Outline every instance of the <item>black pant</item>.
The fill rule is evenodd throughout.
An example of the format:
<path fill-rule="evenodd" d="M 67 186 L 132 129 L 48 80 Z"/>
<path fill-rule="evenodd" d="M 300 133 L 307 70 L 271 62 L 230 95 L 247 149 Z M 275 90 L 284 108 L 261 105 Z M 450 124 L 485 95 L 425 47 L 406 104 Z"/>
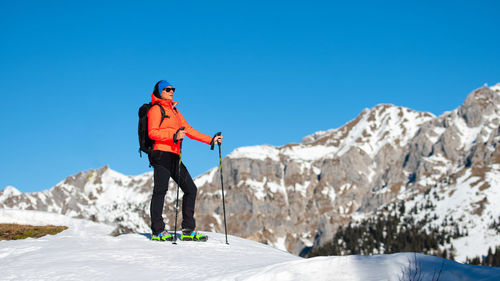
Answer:
<path fill-rule="evenodd" d="M 197 188 L 189 173 L 183 163 L 181 163 L 180 180 L 178 175 L 179 171 L 179 155 L 174 153 L 155 150 L 151 153 L 150 157 L 151 163 L 154 167 L 154 188 L 150 206 L 151 224 L 152 234 L 157 235 L 166 228 L 162 215 L 164 204 L 164 200 L 168 187 L 169 178 L 172 177 L 182 190 L 184 194 L 182 200 L 182 217 L 183 215 L 182 226 L 183 229 L 195 229 L 196 225 L 194 215 Z"/>

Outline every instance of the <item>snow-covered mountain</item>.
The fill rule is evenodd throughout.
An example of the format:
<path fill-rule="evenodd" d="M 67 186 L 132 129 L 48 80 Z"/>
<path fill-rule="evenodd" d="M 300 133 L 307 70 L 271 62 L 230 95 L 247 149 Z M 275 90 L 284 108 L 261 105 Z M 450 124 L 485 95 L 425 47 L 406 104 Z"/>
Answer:
<path fill-rule="evenodd" d="M 409 253 L 386 255 L 364 256 L 324 257 L 304 259 L 262 244 L 229 235 L 230 244 L 226 246 L 224 235 L 215 233 L 208 233 L 210 239 L 206 242 L 187 242 L 179 241 L 177 245 L 167 242 L 150 241 L 146 234 L 129 234 L 112 237 L 107 234 L 114 229 L 107 225 L 45 212 L 21 210 L 0 210 L 0 223 L 17 223 L 37 225 L 67 225 L 68 229 L 54 236 L 49 235 L 36 239 L 29 238 L 24 240 L 0 241 L 0 280 L 169 280 L 315 280 L 363 281 L 380 280 L 405 280 L 402 273 L 419 272 L 425 280 L 430 280 L 431 276 L 440 274 L 439 281 L 472 280 L 498 280 L 500 276 L 500 268 L 466 265 L 436 257 Z M 417 272 L 412 263 L 418 266 Z"/>
<path fill-rule="evenodd" d="M 238 148 L 226 157 L 223 162 L 229 233 L 269 244 L 296 254 L 331 240 L 338 227 L 353 220 L 374 215 L 376 211 L 396 201 L 405 201 L 410 205 L 420 205 L 426 200 L 433 200 L 434 209 L 422 209 L 418 215 L 437 217 L 431 224 L 444 225 L 443 220 L 457 219 L 461 228 L 467 228 L 469 234 L 452 242 L 456 249 L 457 260 L 463 261 L 466 256 L 485 254 L 484 248 L 500 245 L 500 236 L 489 226 L 500 217 L 500 208 L 495 208 L 494 203 L 498 203 L 500 172 L 500 84 L 492 87 L 483 87 L 470 93 L 461 107 L 437 117 L 431 114 L 391 105 L 380 105 L 362 111 L 359 116 L 340 128 L 316 133 L 306 137 L 299 143 L 278 147 L 267 145 Z M 149 228 L 149 202 L 152 190 L 152 173 L 135 176 L 125 176 L 106 167 L 83 172 L 66 179 L 51 189 L 37 193 L 21 194 L 11 186 L 0 192 L 0 208 L 34 209 L 59 213 L 117 225 L 115 233 L 134 231 L 147 232 Z M 211 231 L 223 232 L 220 180 L 216 167 L 194 179 L 199 189 L 196 215 L 199 229 Z M 173 225 L 175 192 L 168 192 L 165 209 L 167 225 Z M 428 194 L 435 194 L 434 199 L 428 199 Z M 475 247 L 475 243 L 482 243 L 482 247 Z"/>
<path fill-rule="evenodd" d="M 84 171 L 65 179 L 52 188 L 41 192 L 29 193 L 22 193 L 13 187 L 9 187 L 0 192 L 0 207 L 20 209 L 37 210 L 52 212 L 78 218 L 85 218 L 96 221 L 119 225 L 119 231 L 133 230 L 138 231 L 145 231 L 149 229 L 147 220 L 149 211 L 148 201 L 151 197 L 152 173 L 147 173 L 137 176 L 126 176 L 110 169 L 106 166 L 100 169 Z M 173 201 L 174 197 L 169 193 L 169 201 Z"/>

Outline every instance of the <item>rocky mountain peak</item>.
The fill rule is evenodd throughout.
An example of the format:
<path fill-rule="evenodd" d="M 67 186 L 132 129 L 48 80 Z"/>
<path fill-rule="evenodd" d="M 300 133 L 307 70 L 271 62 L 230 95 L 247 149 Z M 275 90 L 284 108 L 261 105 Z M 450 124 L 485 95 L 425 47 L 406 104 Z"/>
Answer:
<path fill-rule="evenodd" d="M 462 106 L 458 110 L 458 115 L 464 119 L 468 127 L 472 128 L 481 125 L 484 120 L 484 116 L 489 116 L 497 113 L 500 109 L 500 88 L 498 85 L 490 88 L 485 86 L 478 89 L 471 93 L 465 100 Z"/>
<path fill-rule="evenodd" d="M 373 158 L 383 146 L 388 144 L 402 146 L 406 144 L 418 130 L 420 125 L 430 120 L 435 117 L 431 113 L 414 111 L 408 108 L 386 104 L 381 104 L 369 109 L 365 109 L 355 118 L 340 128 L 326 131 L 318 132 L 303 138 L 301 144 L 314 146 L 321 145 L 338 147 L 337 155 L 341 156 L 354 146 L 359 148 Z"/>
<path fill-rule="evenodd" d="M 0 202 L 10 197 L 20 195 L 21 193 L 19 190 L 12 186 L 8 186 L 6 187 L 0 191 Z"/>

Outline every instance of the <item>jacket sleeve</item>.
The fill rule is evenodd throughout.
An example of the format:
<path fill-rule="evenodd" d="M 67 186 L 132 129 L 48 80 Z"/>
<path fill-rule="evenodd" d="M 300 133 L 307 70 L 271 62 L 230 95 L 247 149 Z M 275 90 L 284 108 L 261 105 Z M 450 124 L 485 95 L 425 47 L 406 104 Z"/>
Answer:
<path fill-rule="evenodd" d="M 179 111 L 177 111 L 181 119 L 182 124 L 185 128 L 186 134 L 189 138 L 208 144 L 210 144 L 213 138 L 200 132 L 191 127 L 187 122 L 183 116 Z"/>
<path fill-rule="evenodd" d="M 172 140 L 173 142 L 173 137 L 176 132 L 175 128 L 160 128 L 161 116 L 161 110 L 159 106 L 152 106 L 148 113 L 148 132 L 150 139 L 160 141 L 165 141 Z"/>

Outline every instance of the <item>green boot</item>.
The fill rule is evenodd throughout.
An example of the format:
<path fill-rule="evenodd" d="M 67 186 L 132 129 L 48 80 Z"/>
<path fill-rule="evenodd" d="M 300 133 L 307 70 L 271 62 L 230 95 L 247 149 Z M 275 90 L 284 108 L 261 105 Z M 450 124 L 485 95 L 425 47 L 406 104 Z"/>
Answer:
<path fill-rule="evenodd" d="M 200 241 L 204 242 L 208 240 L 208 236 L 205 235 L 197 232 L 198 231 L 192 230 L 183 230 L 181 236 L 181 240 L 186 241 Z"/>
<path fill-rule="evenodd" d="M 162 241 L 172 241 L 174 236 L 165 230 L 163 231 L 157 235 L 152 234 L 151 239 L 151 240 Z"/>

